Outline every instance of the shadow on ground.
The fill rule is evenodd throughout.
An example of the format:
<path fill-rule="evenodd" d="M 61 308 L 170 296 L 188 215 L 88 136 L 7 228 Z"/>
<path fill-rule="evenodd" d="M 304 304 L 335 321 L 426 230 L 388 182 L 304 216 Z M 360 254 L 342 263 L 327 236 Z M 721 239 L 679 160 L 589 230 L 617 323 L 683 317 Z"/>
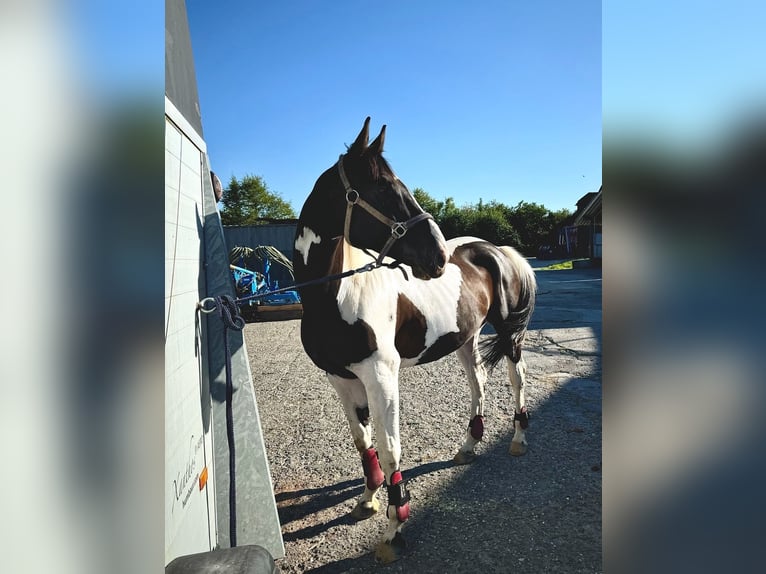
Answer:
<path fill-rule="evenodd" d="M 553 573 L 598 572 L 602 570 L 601 539 L 601 411 L 600 381 L 574 377 L 534 411 L 529 428 L 530 449 L 525 457 L 512 457 L 507 453 L 511 438 L 510 432 L 484 448 L 474 464 L 463 468 L 459 476 L 426 501 L 414 484 L 412 516 L 403 530 L 409 546 L 403 559 L 380 571 L 429 573 L 460 572 L 508 572 L 512 570 Z M 280 516 L 289 521 L 293 512 L 305 516 L 336 504 L 339 498 L 354 498 L 362 492 L 360 481 L 346 481 L 327 488 L 278 494 L 280 506 L 287 500 L 308 497 L 307 501 L 295 508 L 280 508 Z M 317 573 L 365 572 L 381 567 L 375 564 L 372 553 L 357 557 L 341 559 L 307 571 Z M 313 537 L 336 524 L 353 524 L 353 520 L 345 515 L 332 521 L 287 534 L 285 540 Z M 410 480 L 453 467 L 452 461 L 437 461 L 406 469 L 403 476 Z"/>
<path fill-rule="evenodd" d="M 278 506 L 280 521 L 283 527 L 291 522 L 312 516 L 323 510 L 327 510 L 347 500 L 354 500 L 363 494 L 363 477 L 357 479 L 344 481 L 325 488 L 312 488 L 295 491 L 280 492 L 275 496 Z M 348 513 L 327 522 L 310 526 L 299 530 L 285 533 L 282 539 L 289 541 L 314 537 L 337 525 L 349 525 L 357 523 Z M 411 479 L 449 467 L 453 466 L 452 461 L 442 461 L 423 464 L 408 471 L 407 476 Z"/>

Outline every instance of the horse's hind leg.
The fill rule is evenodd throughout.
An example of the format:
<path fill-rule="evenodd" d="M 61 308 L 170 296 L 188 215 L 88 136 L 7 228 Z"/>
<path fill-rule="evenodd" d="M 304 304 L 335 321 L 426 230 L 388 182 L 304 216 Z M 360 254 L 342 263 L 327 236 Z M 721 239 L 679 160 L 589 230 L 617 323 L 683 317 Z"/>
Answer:
<path fill-rule="evenodd" d="M 457 464 L 467 464 L 475 461 L 475 447 L 482 438 L 484 428 L 483 424 L 484 406 L 484 391 L 487 373 L 478 351 L 478 334 L 471 338 L 461 347 L 457 351 L 457 355 L 465 370 L 471 390 L 471 408 L 468 427 L 465 440 L 463 444 L 453 460 Z"/>
<path fill-rule="evenodd" d="M 510 357 L 507 360 L 510 380 L 513 391 L 514 401 L 514 424 L 515 430 L 509 450 L 512 455 L 517 456 L 524 455 L 527 451 L 527 443 L 525 437 L 525 430 L 528 425 L 528 415 L 526 407 L 524 390 L 526 371 L 526 365 L 523 357 L 520 357 L 518 362 L 513 362 Z"/>
<path fill-rule="evenodd" d="M 372 435 L 369 417 L 369 410 L 366 392 L 360 380 L 356 379 L 346 379 L 332 375 L 327 376 L 335 389 L 342 403 L 349 425 L 354 443 L 362 458 L 362 463 L 365 480 L 365 490 L 351 514 L 356 520 L 362 520 L 373 516 L 380 508 L 380 504 L 376 497 L 377 492 L 384 481 L 384 476 L 379 463 L 377 451 L 372 447 Z"/>

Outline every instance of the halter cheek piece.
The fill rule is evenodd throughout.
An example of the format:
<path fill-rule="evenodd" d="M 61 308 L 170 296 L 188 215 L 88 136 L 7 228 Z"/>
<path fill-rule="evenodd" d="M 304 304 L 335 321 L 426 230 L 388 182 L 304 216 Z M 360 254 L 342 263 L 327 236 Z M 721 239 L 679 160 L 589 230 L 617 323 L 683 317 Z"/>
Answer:
<path fill-rule="evenodd" d="M 391 235 L 380 251 L 376 263 L 377 267 L 381 265 L 384 258 L 393 245 L 395 241 L 404 237 L 409 228 L 422 221 L 433 218 L 429 213 L 423 212 L 411 218 L 405 222 L 398 222 L 387 217 L 359 196 L 358 192 L 352 188 L 345 173 L 343 166 L 343 155 L 341 155 L 337 163 L 340 177 L 346 193 L 347 206 L 344 227 L 344 238 L 350 244 L 350 231 L 351 215 L 353 207 L 357 205 L 366 211 L 371 215 L 389 227 L 391 231 Z"/>

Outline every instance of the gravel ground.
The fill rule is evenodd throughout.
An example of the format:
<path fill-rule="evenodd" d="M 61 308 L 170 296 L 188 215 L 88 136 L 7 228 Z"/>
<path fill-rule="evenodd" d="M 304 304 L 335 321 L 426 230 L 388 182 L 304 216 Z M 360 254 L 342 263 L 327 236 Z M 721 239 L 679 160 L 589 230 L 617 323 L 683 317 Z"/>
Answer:
<path fill-rule="evenodd" d="M 484 441 L 477 447 L 477 461 L 470 466 L 456 466 L 450 461 L 461 444 L 468 421 L 470 395 L 462 368 L 454 355 L 427 365 L 403 370 L 400 376 L 402 469 L 411 491 L 411 516 L 403 531 L 408 546 L 404 558 L 386 567 L 375 564 L 372 552 L 386 525 L 384 512 L 357 524 L 348 515 L 363 489 L 362 470 L 340 404 L 323 373 L 310 362 L 300 346 L 300 320 L 247 324 L 245 334 L 287 555 L 278 561 L 281 572 L 462 572 L 602 572 L 601 535 L 601 269 L 538 271 L 538 302 L 525 349 L 527 367 L 527 401 L 531 415 L 527 438 L 530 447 L 526 457 L 512 457 L 507 453 L 513 431 L 511 390 L 503 364 L 490 374 L 486 389 Z"/>

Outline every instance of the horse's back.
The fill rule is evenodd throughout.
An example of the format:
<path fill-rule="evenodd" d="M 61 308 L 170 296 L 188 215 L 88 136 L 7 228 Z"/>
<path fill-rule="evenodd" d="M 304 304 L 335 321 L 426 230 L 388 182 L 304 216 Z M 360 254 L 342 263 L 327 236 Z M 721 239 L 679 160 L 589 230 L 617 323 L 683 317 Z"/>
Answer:
<path fill-rule="evenodd" d="M 472 245 L 471 253 L 490 254 L 496 255 L 498 252 L 508 259 L 510 266 L 510 271 L 514 274 L 524 278 L 527 282 L 531 281 L 533 285 L 536 285 L 534 271 L 526 258 L 513 247 L 505 245 L 498 246 L 483 239 L 471 236 L 462 236 L 447 240 L 446 244 L 450 255 L 457 256 L 465 256 L 467 252 L 458 248 L 465 246 Z"/>
<path fill-rule="evenodd" d="M 453 238 L 446 241 L 447 249 L 449 254 L 453 254 L 457 248 L 465 244 L 477 242 L 487 243 L 485 242 L 487 241 L 476 237 L 468 236 L 462 236 L 460 237 Z"/>

